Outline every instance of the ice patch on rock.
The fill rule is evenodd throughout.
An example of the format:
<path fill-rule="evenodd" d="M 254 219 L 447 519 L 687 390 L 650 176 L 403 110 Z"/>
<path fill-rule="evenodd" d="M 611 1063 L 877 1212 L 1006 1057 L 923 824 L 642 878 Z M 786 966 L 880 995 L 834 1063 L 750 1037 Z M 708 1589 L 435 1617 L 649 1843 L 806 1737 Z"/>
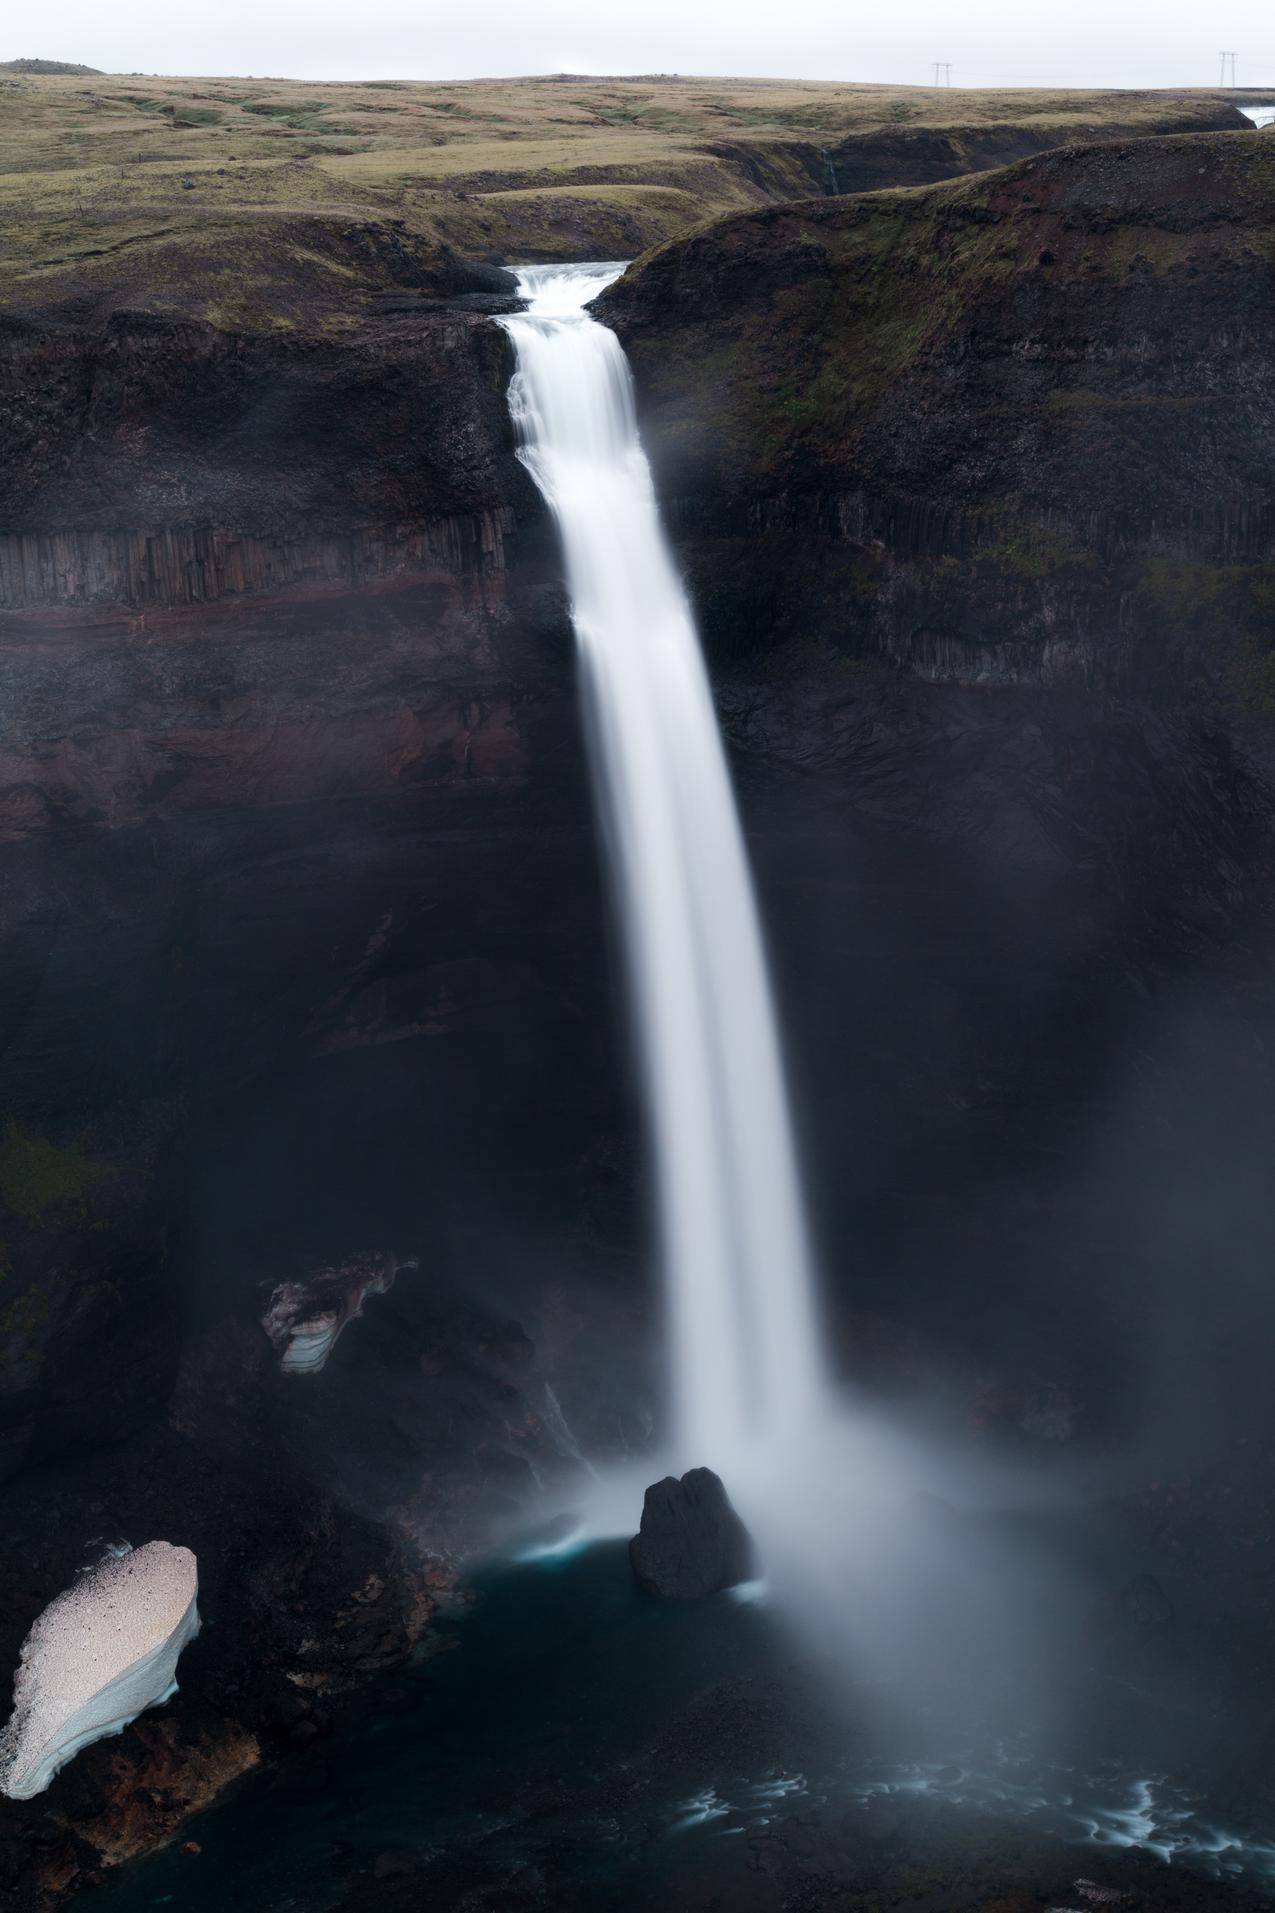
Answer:
<path fill-rule="evenodd" d="M 22 1800 L 42 1792 L 62 1766 L 95 1740 L 119 1733 L 144 1710 L 163 1703 L 177 1690 L 176 1665 L 183 1648 L 199 1632 L 197 1562 L 191 1550 L 158 1540 L 135 1550 L 112 1554 L 51 1602 L 34 1623 L 23 1645 L 15 1685 L 15 1709 L 0 1738 L 0 1793 Z"/>
<path fill-rule="evenodd" d="M 338 1339 L 350 1321 L 361 1314 L 366 1297 L 387 1292 L 401 1270 L 418 1268 L 417 1258 L 400 1259 L 391 1251 L 360 1253 L 341 1265 L 317 1269 L 299 1281 L 286 1282 L 273 1289 L 262 1324 L 279 1356 L 282 1373 L 313 1376 L 323 1369 Z"/>

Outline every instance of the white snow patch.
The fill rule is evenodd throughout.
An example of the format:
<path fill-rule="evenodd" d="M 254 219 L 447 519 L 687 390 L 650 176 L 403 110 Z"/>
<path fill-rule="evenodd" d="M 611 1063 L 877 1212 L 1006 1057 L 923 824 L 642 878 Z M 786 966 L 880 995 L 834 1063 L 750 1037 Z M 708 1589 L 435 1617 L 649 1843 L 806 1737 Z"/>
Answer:
<path fill-rule="evenodd" d="M 53 1600 L 34 1623 L 23 1645 L 15 1685 L 15 1709 L 0 1738 L 0 1793 L 22 1800 L 42 1792 L 62 1766 L 93 1741 L 122 1732 L 140 1713 L 167 1700 L 176 1690 L 176 1665 L 183 1648 L 199 1632 L 197 1562 L 191 1550 L 158 1540 L 121 1554 L 113 1554 Z"/>
<path fill-rule="evenodd" d="M 400 1261 L 393 1252 L 371 1252 L 356 1256 L 338 1267 L 318 1269 L 301 1281 L 284 1282 L 272 1291 L 262 1325 L 279 1355 L 282 1373 L 313 1376 L 322 1370 L 346 1325 L 361 1314 L 367 1296 L 388 1292 L 400 1271 L 419 1267 L 415 1257 Z"/>

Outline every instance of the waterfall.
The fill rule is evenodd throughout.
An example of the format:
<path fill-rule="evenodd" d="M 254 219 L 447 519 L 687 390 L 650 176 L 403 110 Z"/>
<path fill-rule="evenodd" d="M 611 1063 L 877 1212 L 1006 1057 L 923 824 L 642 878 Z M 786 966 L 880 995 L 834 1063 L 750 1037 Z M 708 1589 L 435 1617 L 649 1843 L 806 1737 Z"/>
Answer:
<path fill-rule="evenodd" d="M 670 1315 L 675 1453 L 683 1466 L 708 1465 L 731 1477 L 754 1455 L 789 1448 L 824 1392 L 808 1242 L 771 988 L 746 852 L 693 617 L 660 523 L 650 472 L 637 434 L 630 370 L 617 337 L 583 309 L 624 269 L 608 264 L 525 268 L 517 276 L 528 310 L 503 322 L 517 350 L 509 401 L 523 461 L 551 509 L 560 532 L 579 654 L 590 764 L 626 953 L 656 1172 L 662 1254 Z"/>

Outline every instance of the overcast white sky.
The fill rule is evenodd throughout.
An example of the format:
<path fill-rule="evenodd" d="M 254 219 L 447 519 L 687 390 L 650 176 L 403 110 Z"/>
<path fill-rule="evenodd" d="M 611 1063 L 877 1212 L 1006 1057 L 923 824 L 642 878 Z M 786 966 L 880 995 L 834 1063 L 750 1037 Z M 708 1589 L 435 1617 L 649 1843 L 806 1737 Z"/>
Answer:
<path fill-rule="evenodd" d="M 35 56 L 82 61 L 108 70 L 179 74 L 288 75 L 312 79 L 391 78 L 441 79 L 544 72 L 732 74 L 924 83 L 934 60 L 951 60 L 957 85 L 1216 85 L 1221 46 L 1237 49 L 1239 84 L 1275 83 L 1275 10 L 1267 0 L 1217 0 L 1213 3 L 1081 0 L 872 0 L 596 0 L 451 0 L 245 0 L 6 0 L 0 8 L 0 57 Z"/>

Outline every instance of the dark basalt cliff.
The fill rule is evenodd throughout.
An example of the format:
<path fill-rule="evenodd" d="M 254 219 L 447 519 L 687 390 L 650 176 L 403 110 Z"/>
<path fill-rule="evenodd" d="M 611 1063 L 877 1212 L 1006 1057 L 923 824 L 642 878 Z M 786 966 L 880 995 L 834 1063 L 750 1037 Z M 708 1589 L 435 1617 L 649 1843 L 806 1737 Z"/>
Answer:
<path fill-rule="evenodd" d="M 811 1144 L 836 1239 L 864 1225 L 891 1293 L 928 1291 L 927 1264 L 956 1268 L 962 1310 L 1032 1274 L 1033 1307 L 1057 1308 L 1060 1349 L 1092 1306 L 1134 1319 L 1167 1245 L 1146 1211 L 1157 1178 L 1197 1188 L 1215 1162 L 1196 1113 L 1246 1053 L 1255 1066 L 1269 1021 L 1271 631 L 1275 151 L 1256 135 L 1179 137 L 1057 152 L 969 182 L 759 211 L 723 221 L 646 256 L 600 302 L 633 358 L 645 434 L 760 816 L 808 803 L 812 817 L 773 907 L 779 953 L 795 945 L 787 1002 L 820 1108 L 840 1101 L 846 1127 L 816 1125 Z M 1213 1245 L 1169 1252 L 1173 1293 L 1201 1254 L 1252 1270 L 1251 1211 L 1244 1204 Z M 1119 1097 L 1136 1140 L 1115 1159 L 1091 1132 L 1095 1096 Z M 1252 1135 L 1269 1133 L 1270 1094 L 1224 1095 L 1247 1162 Z M 841 1044 L 816 1031 L 837 992 L 857 1006 Z M 907 1202 L 919 1172 L 936 1222 L 920 1249 Z M 975 1197 L 993 1160 L 1018 1163 L 998 1197 Z M 1112 1275 L 1105 1302 L 1076 1273 L 1081 1262 Z M 877 1291 L 872 1267 L 854 1278 L 860 1296 Z M 805 917 L 812 896 L 822 898 L 817 938 Z M 778 791 L 792 777 L 806 780 L 804 801 Z M 1112 1373 L 1108 1410 L 1130 1400 Z M 1200 1032 L 1214 1018 L 1215 1058 Z"/>
<path fill-rule="evenodd" d="M 245 1765 L 339 1723 L 342 1695 L 419 1643 L 460 1556 L 578 1469 L 573 1434 L 598 1454 L 641 1445 L 653 1408 L 641 1156 L 577 725 L 566 613 L 551 531 L 512 450 L 504 334 L 463 299 L 469 281 L 410 259 L 364 263 L 358 315 L 342 325 L 293 286 L 289 327 L 225 326 L 131 310 L 26 309 L 0 331 L 0 1029 L 0 1448 L 9 1544 L 0 1567 L 0 1665 L 94 1540 L 170 1538 L 198 1551 L 208 1631 L 188 1654 L 174 1711 L 82 1756 L 37 1803 L 0 1810 L 0 1880 L 24 1907 L 161 1838 Z M 1270 143 L 1236 134 L 1069 151 L 960 186 L 771 210 L 725 221 L 643 261 L 606 305 L 632 351 L 657 468 L 711 648 L 779 974 L 833 1306 L 847 1364 L 873 1387 L 938 1386 L 996 1442 L 1086 1441 L 1156 1418 L 1166 1351 L 1189 1347 L 1201 1421 L 1225 1428 L 1191 1285 L 1224 1267 L 1254 1354 L 1228 1372 L 1260 1387 L 1270 1146 L 1269 799 L 1264 770 L 1270 407 Z M 420 1260 L 350 1326 L 321 1376 L 283 1377 L 260 1321 L 275 1285 L 380 1248 Z M 1219 1552 L 1217 1577 L 1267 1598 Z"/>
<path fill-rule="evenodd" d="M 926 185 L 970 174 L 1002 168 L 1051 149 L 1060 143 L 1056 130 L 1017 119 L 1000 125 L 984 123 L 957 128 L 899 126 L 850 136 L 821 151 L 827 189 L 841 195 Z M 1069 133 L 1069 138 L 1121 141 L 1150 132 L 1162 134 L 1244 130 L 1251 124 L 1236 107 L 1220 103 L 1210 112 L 1182 104 L 1176 108 L 1166 99 L 1154 129 L 1120 117 L 1118 100 L 1113 100 L 1111 117 Z"/>
<path fill-rule="evenodd" d="M 126 310 L 84 320 L 64 315 L 9 317 L 0 330 L 0 417 L 5 457 L 0 473 L 0 515 L 7 536 L 3 602 L 179 602 L 287 580 L 285 572 L 200 577 L 157 567 L 149 579 L 120 555 L 98 576 L 73 570 L 76 539 L 87 553 L 94 534 L 110 552 L 120 539 L 184 542 L 193 567 L 200 538 L 223 551 L 236 533 L 252 546 L 274 537 L 298 542 L 392 536 L 395 527 L 494 515 L 527 494 L 513 459 L 506 403 L 507 341 L 483 316 L 405 296 L 339 334 L 228 332 L 201 321 Z M 39 539 L 65 539 L 65 560 L 39 570 Z"/>
<path fill-rule="evenodd" d="M 207 1631 L 185 1660 L 177 1710 L 83 1756 L 32 1806 L 0 1806 L 0 1881 L 23 1906 L 163 1837 L 246 1764 L 326 1727 L 342 1693 L 419 1642 L 459 1555 L 531 1506 L 534 1485 L 577 1471 L 560 1396 L 590 1442 L 636 1435 L 646 1376 L 604 1398 L 590 1343 L 639 1342 L 627 1181 L 608 1170 L 630 1123 L 598 941 L 602 916 L 556 557 L 511 446 L 505 336 L 482 316 L 442 308 L 372 317 L 348 336 L 272 339 L 131 313 L 83 324 L 61 315 L 12 323 L 4 336 L 0 642 L 7 693 L 0 739 L 0 968 L 6 1087 L 0 1129 L 0 1468 L 7 1496 L 0 1662 L 12 1669 L 26 1627 L 98 1540 L 179 1535 L 198 1552 Z M 354 1324 L 320 1377 L 283 1377 L 260 1321 L 276 1284 L 382 1245 L 420 1260 Z"/>
<path fill-rule="evenodd" d="M 715 546 L 709 617 L 739 645 L 833 630 L 815 609 L 821 593 L 836 598 L 835 642 L 854 653 L 889 657 L 925 674 L 1004 680 L 1070 677 L 1109 683 L 1222 676 L 1244 701 L 1264 703 L 1272 530 L 1271 466 L 1275 151 L 1262 136 L 1187 137 L 1063 151 L 954 186 L 773 209 L 726 221 L 648 256 L 604 302 L 635 363 L 654 460 L 680 527 Z M 800 568 L 784 558 L 793 537 L 808 541 Z"/>
<path fill-rule="evenodd" d="M 720 222 L 642 259 L 601 303 L 633 358 L 644 431 L 717 673 L 763 883 L 808 1131 L 807 1158 L 834 1281 L 868 1321 L 843 1315 L 846 1362 L 871 1376 L 882 1359 L 926 1369 L 937 1339 L 977 1367 L 995 1352 L 975 1419 L 1027 1439 L 1140 1426 L 1157 1490 L 1158 1536 L 1205 1611 L 1268 1668 L 1273 1616 L 1220 1512 L 1224 1492 L 1245 1498 L 1243 1448 L 1272 1449 L 1257 1348 L 1273 1328 L 1261 1265 L 1275 1213 L 1262 1163 L 1272 1144 L 1271 580 L 1272 290 L 1275 160 L 1262 134 L 1063 151 L 960 185 L 768 210 Z M 1192 1480 L 1199 1456 L 1234 1438 L 1217 1483 Z M 1269 1761 L 1237 1750 L 1234 1771 L 1259 1795 Z"/>

